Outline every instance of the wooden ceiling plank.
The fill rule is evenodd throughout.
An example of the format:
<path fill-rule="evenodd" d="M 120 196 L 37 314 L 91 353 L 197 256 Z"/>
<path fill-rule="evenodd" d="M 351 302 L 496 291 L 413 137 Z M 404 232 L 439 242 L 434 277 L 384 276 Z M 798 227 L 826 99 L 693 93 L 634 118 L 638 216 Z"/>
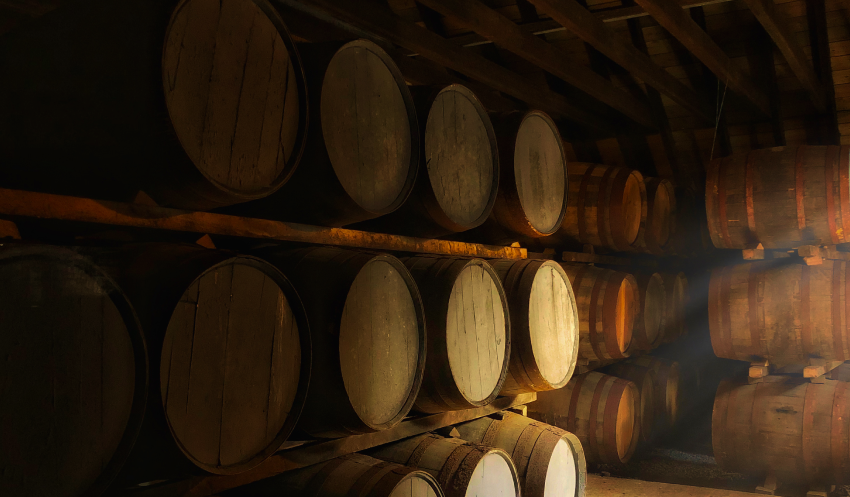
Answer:
<path fill-rule="evenodd" d="M 748 7 L 770 36 L 776 46 L 782 54 L 792 71 L 809 94 L 813 103 L 819 112 L 827 112 L 827 98 L 822 84 L 815 74 L 813 66 L 800 46 L 794 42 L 793 36 L 785 21 L 776 11 L 773 0 L 744 0 Z"/>
<path fill-rule="evenodd" d="M 708 125 L 714 125 L 713 112 L 698 95 L 663 68 L 654 63 L 650 57 L 619 37 L 614 31 L 574 0 L 530 0 L 537 8 L 548 15 L 630 73 L 652 87 L 665 94 L 672 100 L 702 120 Z"/>
<path fill-rule="evenodd" d="M 649 128 L 657 128 L 648 105 L 614 86 L 611 82 L 584 66 L 570 63 L 567 54 L 559 48 L 533 35 L 523 32 L 520 27 L 508 18 L 493 10 L 478 0 L 418 0 L 432 9 L 463 24 L 503 48 L 516 54 L 616 110 L 637 123 Z"/>
<path fill-rule="evenodd" d="M 733 62 L 711 38 L 708 34 L 697 25 L 675 0 L 636 0 L 651 16 L 686 48 L 701 61 L 723 82 L 731 89 L 753 103 L 756 108 L 766 116 L 770 117 L 770 104 L 767 95 L 756 86 L 748 74 L 737 67 Z"/>

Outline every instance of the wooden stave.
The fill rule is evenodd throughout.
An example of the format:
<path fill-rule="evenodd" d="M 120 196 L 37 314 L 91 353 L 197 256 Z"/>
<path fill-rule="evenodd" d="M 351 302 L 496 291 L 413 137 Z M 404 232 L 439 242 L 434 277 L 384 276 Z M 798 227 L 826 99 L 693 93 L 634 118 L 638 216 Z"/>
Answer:
<path fill-rule="evenodd" d="M 238 255 L 228 251 L 207 249 L 191 244 L 142 243 L 119 249 L 84 248 L 80 250 L 100 263 L 124 288 L 136 308 L 147 335 L 150 360 L 150 383 L 156 386 L 156 395 L 160 402 L 149 402 L 141 432 L 123 473 L 119 477 L 116 488 L 156 479 L 176 477 L 186 473 L 237 474 L 255 467 L 273 454 L 294 430 L 305 402 L 312 366 L 312 347 L 306 315 L 300 298 L 291 282 L 270 263 L 252 256 Z M 275 281 L 286 297 L 298 326 L 301 349 L 301 366 L 297 390 L 289 416 L 278 434 L 263 451 L 244 463 L 225 467 L 214 467 L 197 460 L 178 441 L 164 411 L 165 402 L 160 393 L 162 350 L 172 312 L 188 287 L 205 273 L 234 260 L 261 270 Z"/>
<path fill-rule="evenodd" d="M 426 332 L 423 325 L 425 316 L 418 288 L 411 275 L 394 256 L 353 251 L 331 247 L 313 247 L 293 250 L 264 249 L 260 254 L 286 274 L 303 298 L 306 315 L 311 327 L 314 364 L 298 430 L 319 438 L 336 438 L 385 430 L 400 423 L 413 406 L 423 380 L 426 363 Z M 342 311 L 348 291 L 359 272 L 367 263 L 376 259 L 387 261 L 396 269 L 407 284 L 413 300 L 420 327 L 419 355 L 414 382 L 409 396 L 403 407 L 391 421 L 380 425 L 368 424 L 356 413 L 348 397 L 340 370 L 338 341 L 330 338 L 338 338 L 338 317 Z M 317 334 L 318 330 L 331 330 L 333 335 Z"/>
<path fill-rule="evenodd" d="M 715 248 L 754 248 L 759 242 L 766 248 L 795 248 L 800 245 L 844 243 L 850 226 L 850 213 L 846 207 L 850 201 L 847 172 L 850 146 L 803 146 L 795 147 L 778 147 L 753 151 L 715 160 L 709 165 L 706 186 L 706 205 L 709 232 Z M 826 206 L 825 212 L 819 207 L 821 200 Z M 782 232 L 775 230 L 775 226 L 784 226 Z M 784 198 L 787 192 L 794 192 L 790 198 Z"/>
<path fill-rule="evenodd" d="M 687 333 L 686 313 L 688 304 L 688 283 L 684 272 L 674 273 L 661 272 L 659 273 L 664 281 L 665 291 L 667 295 L 667 301 L 665 305 L 665 310 L 664 329 L 662 333 L 664 343 L 670 343 L 683 336 Z"/>
<path fill-rule="evenodd" d="M 768 469 L 773 470 L 781 483 L 814 485 L 827 484 L 846 484 L 850 479 L 850 451 L 850 429 L 848 425 L 850 405 L 850 384 L 843 382 L 810 383 L 805 379 L 788 377 L 780 380 L 749 384 L 733 380 L 724 380 L 718 388 L 714 403 L 712 419 L 712 443 L 717 461 L 722 468 L 753 475 L 764 475 Z M 776 422 L 773 432 L 766 421 L 768 417 Z"/>
<path fill-rule="evenodd" d="M 428 330 L 427 335 L 427 355 L 428 359 L 421 387 L 413 410 L 425 413 L 434 413 L 480 407 L 490 404 L 496 398 L 503 388 L 509 369 L 512 345 L 511 323 L 507 296 L 497 274 L 490 264 L 480 259 L 456 259 L 434 256 L 400 258 L 413 276 L 422 293 Z M 449 300 L 456 277 L 469 265 L 480 265 L 493 279 L 499 292 L 505 314 L 505 354 L 499 379 L 492 393 L 482 401 L 478 402 L 467 399 L 454 382 L 448 359 L 445 325 Z M 416 268 L 417 263 L 422 267 Z"/>
<path fill-rule="evenodd" d="M 660 386 L 657 382 L 656 372 L 648 367 L 638 366 L 625 361 L 608 366 L 604 373 L 635 383 L 640 393 L 640 439 L 645 444 L 650 443 L 653 439 L 659 421 L 656 416 L 660 402 L 656 400 L 656 389 Z"/>
<path fill-rule="evenodd" d="M 611 337 L 612 331 L 616 335 L 616 326 L 604 317 L 615 316 L 619 298 L 608 291 L 608 282 L 614 282 L 612 288 L 618 288 L 622 281 L 629 280 L 632 289 L 637 289 L 637 283 L 633 275 L 616 271 L 579 264 L 561 263 L 571 282 L 576 299 L 580 322 L 580 326 L 585 320 L 586 313 L 589 333 L 580 333 L 580 339 L 579 358 L 600 362 L 607 362 L 624 359 L 629 356 L 633 334 L 634 318 L 626 326 L 628 338 L 621 350 L 618 346 L 616 337 Z M 582 284 L 586 282 L 587 274 L 594 275 L 589 305 L 583 305 L 581 299 L 584 294 L 581 290 Z M 600 275 L 606 278 L 606 292 L 602 293 L 601 289 L 596 292 L 597 296 L 603 294 L 594 307 L 592 300 L 593 292 L 601 279 Z M 592 320 L 597 326 L 591 327 L 591 315 L 595 317 L 599 315 L 603 316 L 602 322 L 596 319 Z M 601 342 L 600 346 L 595 346 L 595 342 Z M 615 297 L 605 299 L 609 296 Z M 596 333 L 591 332 L 595 329 Z"/>
<path fill-rule="evenodd" d="M 664 332 L 666 325 L 668 299 L 663 277 L 658 273 L 636 273 L 634 275 L 637 282 L 638 293 L 640 298 L 640 314 L 635 321 L 632 344 L 636 350 L 649 351 L 659 346 L 664 341 Z M 651 280 L 661 287 L 664 295 L 660 303 L 663 310 L 661 311 L 662 319 L 658 330 L 654 339 L 651 339 L 647 333 L 646 324 L 647 307 L 648 287 Z"/>
<path fill-rule="evenodd" d="M 799 364 L 807 365 L 810 356 L 842 361 L 850 356 L 850 341 L 847 337 L 847 299 L 848 267 L 845 261 L 825 261 L 819 266 L 800 265 L 781 260 L 736 265 L 713 270 L 709 285 L 709 329 L 714 352 L 719 357 L 750 361 L 767 359 L 779 366 Z M 795 322 L 801 323 L 800 333 L 793 336 L 783 332 L 786 326 L 796 327 Z M 735 314 L 731 310 L 731 302 L 737 302 Z M 757 319 L 762 312 L 765 320 Z M 845 298 L 840 298 L 843 290 Z"/>
<path fill-rule="evenodd" d="M 672 183 L 669 179 L 654 177 L 644 178 L 646 193 L 647 214 L 645 220 L 645 227 L 634 244 L 640 250 L 659 255 L 666 254 L 675 234 L 677 224 L 676 211 L 676 194 Z M 654 235 L 658 228 L 654 224 L 654 213 L 659 207 L 656 203 L 658 192 L 662 188 L 666 189 L 668 194 L 670 216 L 661 221 L 667 225 L 668 235 L 666 239 L 659 239 Z"/>
<path fill-rule="evenodd" d="M 52 259 L 59 263 L 72 265 L 79 268 L 89 276 L 96 279 L 98 283 L 106 292 L 122 317 L 128 333 L 133 350 L 134 368 L 134 390 L 128 419 L 120 440 L 115 450 L 109 457 L 108 462 L 94 482 L 85 490 L 84 495 L 98 496 L 104 493 L 115 481 L 120 479 L 121 473 L 128 464 L 132 462 L 131 456 L 138 439 L 144 435 L 145 412 L 149 407 L 148 397 L 150 364 L 146 334 L 131 300 L 107 269 L 101 266 L 93 259 L 73 250 L 51 246 L 14 242 L 0 246 L 0 259 L 27 258 Z M 30 493 L 26 495 L 38 495 Z"/>
<path fill-rule="evenodd" d="M 44 133 L 37 134 L 33 146 L 18 150 L 18 144 L 28 141 L 20 138 L 8 141 L 9 150 L 17 150 L 7 163 L 26 161 L 27 176 L 11 176 L 8 169 L 1 174 L 4 186 L 35 190 L 45 189 L 50 192 L 108 200 L 132 201 L 141 190 L 159 204 L 191 210 L 208 210 L 258 199 L 273 193 L 286 183 L 297 168 L 304 150 L 307 124 L 306 84 L 298 52 L 279 11 L 267 0 L 253 1 L 277 29 L 290 55 L 300 99 L 296 146 L 284 168 L 271 185 L 259 192 L 240 192 L 218 183 L 196 167 L 180 143 L 166 107 L 162 69 L 163 43 L 177 0 L 111 2 L 104 1 L 65 6 L 29 23 L 28 29 L 6 34 L 4 41 L 15 53 L 25 46 L 36 46 L 40 68 L 50 67 L 53 75 L 37 76 L 39 81 L 62 81 L 63 92 L 72 83 L 87 89 L 97 85 L 125 90 L 109 101 L 110 107 L 135 112 L 136 129 L 127 130 L 114 123 L 129 121 L 126 117 L 119 118 L 104 109 L 104 93 L 89 97 L 77 92 L 72 98 L 58 92 L 52 97 L 66 102 L 75 101 L 75 106 L 65 117 L 42 106 L 40 112 L 29 110 L 23 114 L 48 115 L 53 121 L 48 126 L 74 134 L 51 148 L 43 143 Z M 21 92 L 15 91 L 15 100 L 27 105 L 48 100 L 44 90 L 27 99 Z M 24 129 L 20 122 L 0 123 L 0 130 Z M 87 63 L 74 65 L 72 70 L 63 67 L 72 56 Z M 70 160 L 79 175 L 63 172 Z M 115 71 L 116 61 L 131 61 L 121 66 L 122 72 Z M 58 62 L 49 63 L 45 53 L 57 57 Z M 92 115 L 91 119 L 81 120 L 80 115 Z M 7 67 L 6 74 L 18 72 Z M 144 102 L 142 108 L 131 102 Z M 102 63 L 93 65 L 96 56 Z M 121 57 L 114 55 L 120 49 Z"/>
<path fill-rule="evenodd" d="M 495 260 L 490 262 L 497 273 L 504 288 L 509 303 L 511 322 L 511 345 L 510 362 L 504 386 L 501 391 L 501 395 L 515 395 L 524 393 L 557 389 L 566 385 L 574 373 L 578 358 L 579 331 L 577 327 L 575 332 L 574 349 L 568 373 L 563 380 L 553 384 L 542 376 L 536 366 L 527 319 L 529 308 L 528 301 L 535 274 L 544 264 L 555 268 L 564 279 L 572 300 L 575 313 L 574 322 L 578 323 L 577 307 L 570 280 L 559 264 L 538 260 Z"/>
<path fill-rule="evenodd" d="M 286 472 L 230 491 L 228 495 L 240 496 L 275 497 L 284 495 L 296 497 L 347 497 L 351 496 L 390 497 L 393 491 L 404 482 L 412 478 L 424 480 L 437 497 L 443 497 L 444 493 L 436 479 L 429 473 L 394 463 L 382 461 L 359 453 L 353 453 L 335 459 L 296 470 Z M 331 482 L 331 488 L 324 487 L 326 482 Z"/>
<path fill-rule="evenodd" d="M 523 494 L 528 497 L 544 497 L 544 487 L 549 461 L 555 444 L 559 440 L 564 440 L 571 449 L 576 463 L 576 490 L 574 495 L 564 497 L 583 497 L 585 493 L 587 474 L 584 452 L 580 441 L 575 435 L 562 429 L 539 422 L 534 419 L 507 412 L 496 415 L 477 419 L 456 426 L 461 438 L 471 442 L 496 447 L 510 454 L 518 471 Z"/>
<path fill-rule="evenodd" d="M 680 367 L 678 362 L 645 355 L 631 359 L 627 362 L 636 366 L 647 368 L 655 372 L 657 388 L 655 397 L 656 405 L 655 417 L 662 430 L 672 429 L 678 421 L 682 396 L 681 388 Z M 664 393 L 658 396 L 659 391 Z"/>
<path fill-rule="evenodd" d="M 491 454 L 497 454 L 506 462 L 512 473 L 516 496 L 520 496 L 520 483 L 517 470 L 509 454 L 500 449 L 452 438 L 445 438 L 435 434 L 429 433 L 379 447 L 366 452 L 372 457 L 423 470 L 436 477 L 447 497 L 466 497 L 466 489 L 474 470 L 484 457 Z M 442 466 L 439 470 L 420 466 L 420 462 L 429 450 L 441 452 Z"/>
<path fill-rule="evenodd" d="M 621 458 L 616 445 L 616 411 L 624 391 L 628 388 L 632 393 L 632 397 L 636 402 L 640 395 L 634 383 L 597 372 L 589 372 L 581 375 L 574 376 L 570 383 L 563 389 L 538 393 L 537 401 L 528 405 L 528 416 L 539 421 L 558 427 L 574 434 L 581 442 L 587 462 L 621 466 L 629 460 L 636 450 L 640 437 L 639 407 L 635 405 L 632 409 L 634 427 L 628 447 Z M 595 382 L 593 398 L 597 400 L 595 406 L 579 406 L 582 389 L 587 387 L 588 378 L 591 383 Z M 592 432 L 590 428 L 590 418 L 594 411 L 597 415 L 596 431 Z M 599 441 L 598 434 L 602 432 L 602 442 Z M 607 388 L 607 393 L 603 400 L 602 395 Z M 599 413 L 600 409 L 604 414 L 604 418 Z M 610 393 L 616 388 L 615 394 Z M 608 406 L 609 399 L 612 404 Z"/>

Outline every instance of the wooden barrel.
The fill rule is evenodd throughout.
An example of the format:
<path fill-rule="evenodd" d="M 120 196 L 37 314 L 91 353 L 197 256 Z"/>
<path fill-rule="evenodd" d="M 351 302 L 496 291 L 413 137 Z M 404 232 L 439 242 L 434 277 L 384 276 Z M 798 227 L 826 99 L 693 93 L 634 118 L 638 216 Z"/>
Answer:
<path fill-rule="evenodd" d="M 227 495 L 262 497 L 351 497 L 355 496 L 382 497 L 443 497 L 444 493 L 435 477 L 425 471 L 415 469 L 391 462 L 386 462 L 361 454 L 354 453 L 301 469 L 287 472 L 229 491 Z"/>
<path fill-rule="evenodd" d="M 491 262 L 503 285 L 509 306 L 511 322 L 511 349 L 510 362 L 504 386 L 501 391 L 501 395 L 517 395 L 522 393 L 555 389 L 564 387 L 572 376 L 577 360 L 579 336 L 579 322 L 575 299 L 568 277 L 557 262 L 542 260 L 498 260 Z"/>
<path fill-rule="evenodd" d="M 410 195 L 420 163 L 420 137 L 413 100 L 401 73 L 387 53 L 370 40 L 355 40 L 341 46 L 337 43 L 299 44 L 310 94 L 310 129 L 307 135 L 304 162 L 310 166 L 299 168 L 285 187 L 270 197 L 238 208 L 234 212 L 258 217 L 337 227 L 378 217 L 398 209 Z"/>
<path fill-rule="evenodd" d="M 780 483 L 817 485 L 850 484 L 850 384 L 843 382 L 811 383 L 801 378 L 774 379 L 750 385 L 726 380 L 720 384 L 715 399 L 712 420 L 712 439 L 715 458 L 721 467 L 731 471 L 763 477 L 769 469 L 775 473 Z"/>
<path fill-rule="evenodd" d="M 656 426 L 658 407 L 659 403 L 656 399 L 656 388 L 659 395 L 665 395 L 664 386 L 658 383 L 656 373 L 648 367 L 640 366 L 630 363 L 624 362 L 614 364 L 605 368 L 605 373 L 634 383 L 640 394 L 639 407 L 640 429 L 641 441 L 645 443 L 651 442 Z"/>
<path fill-rule="evenodd" d="M 635 320 L 632 343 L 636 350 L 649 351 L 657 347 L 663 341 L 666 324 L 665 320 L 667 313 L 666 307 L 668 298 L 663 277 L 658 273 L 638 273 L 634 275 L 636 280 L 639 298 L 639 313 Z"/>
<path fill-rule="evenodd" d="M 561 246 L 568 243 L 588 244 L 619 250 L 629 250 L 637 238 L 641 227 L 641 220 L 646 218 L 645 189 L 642 176 L 639 172 L 619 167 L 582 163 L 568 163 L 568 174 L 569 188 L 567 209 L 561 225 L 557 232 L 549 237 L 542 238 L 540 242 L 548 246 Z"/>
<path fill-rule="evenodd" d="M 0 250 L 0 313 L 3 317 L 3 331 L 0 335 L 0 386 L 0 467 L 0 494 L 9 496 L 66 497 L 101 494 L 123 465 L 139 431 L 147 398 L 147 356 L 141 326 L 126 296 L 106 273 L 89 260 L 64 249 L 45 246 L 17 246 L 6 244 Z"/>
<path fill-rule="evenodd" d="M 496 201 L 499 186 L 500 168 L 499 154 L 494 128 L 485 108 L 468 88 L 457 83 L 441 88 L 421 87 L 413 89 L 423 136 L 421 164 L 415 188 L 409 199 L 401 209 L 384 217 L 356 225 L 357 229 L 432 238 L 465 231 L 479 226 L 487 220 Z"/>
<path fill-rule="evenodd" d="M 635 319 L 639 312 L 639 301 L 636 278 L 629 274 L 587 265 L 561 264 L 570 279 L 575 296 L 578 310 L 580 336 L 578 357 L 592 361 L 603 362 L 627 358 L 632 339 Z"/>
<path fill-rule="evenodd" d="M 516 468 L 508 454 L 500 449 L 476 444 L 453 438 L 446 438 L 433 434 L 426 434 L 380 447 L 369 452 L 373 457 L 423 470 L 436 477 L 447 497 L 485 496 L 490 497 L 519 497 L 521 492 Z"/>
<path fill-rule="evenodd" d="M 636 247 L 644 251 L 656 254 L 663 254 L 667 252 L 668 243 L 676 229 L 676 198 L 674 186 L 669 180 L 661 178 L 645 178 L 646 198 L 646 217 L 644 225 L 635 243 Z"/>
<path fill-rule="evenodd" d="M 807 364 L 810 357 L 842 361 L 850 357 L 850 340 L 847 291 L 850 286 L 850 267 L 846 262 L 825 260 L 822 265 L 808 266 L 780 259 L 775 261 L 746 264 L 717 268 L 712 273 L 709 286 L 709 327 L 713 350 L 718 357 L 748 361 L 766 359 L 776 365 Z"/>
<path fill-rule="evenodd" d="M 314 364 L 305 406 L 299 429 L 315 437 L 337 437 L 378 431 L 395 426 L 408 414 L 419 391 L 425 366 L 425 315 L 417 286 L 409 272 L 399 260 L 390 255 L 365 253 L 326 247 L 289 251 L 269 250 L 262 255 L 279 267 L 292 281 L 304 302 L 313 338 Z"/>
<path fill-rule="evenodd" d="M 291 176 L 302 154 L 307 120 L 306 88 L 299 57 L 280 15 L 269 0 L 130 0 L 120 1 L 65 2 L 56 12 L 38 18 L 0 40 L 0 84 L 4 89 L 0 102 L 0 148 L 3 152 L 0 185 L 107 199 L 130 200 L 142 189 L 158 203 L 190 209 L 208 209 L 261 198 L 274 192 Z"/>
<path fill-rule="evenodd" d="M 527 497 L 583 497 L 585 493 L 586 479 L 586 464 L 581 443 L 575 435 L 561 429 L 539 422 L 527 417 L 507 412 L 503 412 L 455 426 L 461 438 L 468 441 L 498 448 L 510 454 L 518 472 L 523 495 Z"/>
<path fill-rule="evenodd" d="M 662 334 L 665 342 L 672 342 L 684 335 L 687 331 L 686 320 L 686 312 L 689 300 L 688 293 L 688 283 L 685 274 L 681 272 L 677 273 L 667 273 L 660 273 L 663 280 L 666 296 L 664 327 Z"/>
<path fill-rule="evenodd" d="M 575 434 L 581 442 L 588 462 L 620 465 L 626 463 L 635 451 L 640 435 L 640 392 L 633 382 L 596 372 L 590 372 L 576 376 L 562 389 L 538 393 L 538 400 L 528 405 L 528 417 L 562 428 Z"/>
<path fill-rule="evenodd" d="M 663 430 L 671 430 L 679 418 L 682 394 L 680 380 L 680 367 L 678 362 L 646 355 L 630 359 L 628 363 L 637 366 L 647 368 L 655 373 L 655 382 L 654 399 L 656 403 L 655 416 Z"/>
<path fill-rule="evenodd" d="M 716 247 L 741 249 L 755 247 L 759 242 L 766 248 L 791 248 L 808 244 L 834 244 L 850 242 L 850 182 L 848 168 L 849 147 L 833 146 L 797 146 L 755 150 L 715 160 L 710 164 L 706 182 L 706 209 L 711 239 Z"/>
<path fill-rule="evenodd" d="M 491 403 L 500 392 L 505 382 L 511 355 L 511 331 L 508 304 L 504 289 L 495 270 L 486 261 L 478 259 L 459 259 L 422 256 L 402 259 L 420 288 L 427 318 L 427 361 L 424 380 L 415 405 L 417 411 L 431 413 L 480 407 Z"/>
<path fill-rule="evenodd" d="M 827 374 L 827 378 L 840 381 L 850 382 L 850 363 L 845 362 L 834 369 Z"/>
<path fill-rule="evenodd" d="M 676 496 L 699 497 L 755 497 L 762 494 L 697 486 L 663 483 L 626 478 L 588 474 L 588 488 L 591 488 L 593 497 L 672 497 Z"/>

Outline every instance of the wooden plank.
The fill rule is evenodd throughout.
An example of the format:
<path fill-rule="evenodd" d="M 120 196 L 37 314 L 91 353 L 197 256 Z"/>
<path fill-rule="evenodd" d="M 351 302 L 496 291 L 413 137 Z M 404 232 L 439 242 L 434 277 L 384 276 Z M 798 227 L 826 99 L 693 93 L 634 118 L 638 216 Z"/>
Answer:
<path fill-rule="evenodd" d="M 609 133 L 613 126 L 604 119 L 577 105 L 570 100 L 531 80 L 471 52 L 422 27 L 394 15 L 392 11 L 370 0 L 361 0 L 355 3 L 347 0 L 311 0 L 311 4 L 344 21 L 374 33 L 437 63 L 458 72 L 549 113 L 575 121 L 599 132 Z"/>
<path fill-rule="evenodd" d="M 639 4 L 692 53 L 699 59 L 722 81 L 728 84 L 729 88 L 745 97 L 754 104 L 756 108 L 766 116 L 770 117 L 770 104 L 767 95 L 754 84 L 748 74 L 738 68 L 734 63 L 700 26 L 676 3 L 672 0 L 635 0 Z"/>
<path fill-rule="evenodd" d="M 614 87 L 612 83 L 586 67 L 570 63 L 567 54 L 560 49 L 539 38 L 524 32 L 511 20 L 486 6 L 478 0 L 420 0 L 426 5 L 446 16 L 451 17 L 500 46 L 527 60 L 625 115 L 637 123 L 650 128 L 656 128 L 650 111 L 645 103 Z M 539 1 L 535 0 L 531 2 L 540 7 Z M 584 11 L 593 20 L 592 15 Z"/>
<path fill-rule="evenodd" d="M 591 497 L 621 497 L 627 495 L 631 497 L 677 497 L 681 496 L 696 497 L 753 497 L 755 494 L 736 491 L 645 481 L 612 477 L 605 477 L 592 474 L 587 474 L 586 496 Z"/>
<path fill-rule="evenodd" d="M 516 247 L 489 246 L 451 241 L 426 239 L 375 233 L 337 228 L 330 228 L 202 212 L 197 212 L 143 205 L 105 201 L 0 188 L 0 215 L 82 222 L 98 224 L 258 239 L 287 241 L 370 249 L 475 257 L 520 259 L 525 258 L 526 250 Z"/>
<path fill-rule="evenodd" d="M 512 397 L 500 397 L 488 406 L 474 409 L 436 414 L 406 421 L 394 428 L 378 432 L 313 443 L 279 451 L 254 469 L 237 475 L 225 476 L 200 476 L 127 490 L 122 495 L 137 497 L 175 497 L 182 496 L 191 497 L 212 495 L 287 471 L 305 467 L 348 454 L 361 451 L 384 444 L 418 435 L 482 417 L 513 407 L 527 404 L 536 400 L 536 393 L 530 393 Z"/>
<path fill-rule="evenodd" d="M 562 259 L 564 262 L 587 263 L 593 263 L 615 265 L 632 265 L 633 261 L 630 258 L 601 255 L 581 252 L 563 252 Z"/>
<path fill-rule="evenodd" d="M 785 20 L 776 11 L 773 0 L 744 0 L 748 7 L 770 36 L 788 64 L 793 73 L 808 92 L 813 103 L 819 112 L 827 112 L 827 97 L 822 84 L 815 74 L 814 69 L 800 45 L 794 41 L 794 37 Z"/>
<path fill-rule="evenodd" d="M 668 96 L 672 100 L 704 121 L 707 126 L 714 123 L 712 112 L 699 96 L 664 69 L 655 64 L 650 57 L 634 46 L 624 42 L 614 31 L 574 0 L 530 0 L 533 4 L 623 68 L 649 85 Z"/>
<path fill-rule="evenodd" d="M 820 364 L 813 364 L 805 367 L 803 371 L 803 378 L 816 378 L 825 375 L 844 363 L 844 361 L 818 361 Z"/>

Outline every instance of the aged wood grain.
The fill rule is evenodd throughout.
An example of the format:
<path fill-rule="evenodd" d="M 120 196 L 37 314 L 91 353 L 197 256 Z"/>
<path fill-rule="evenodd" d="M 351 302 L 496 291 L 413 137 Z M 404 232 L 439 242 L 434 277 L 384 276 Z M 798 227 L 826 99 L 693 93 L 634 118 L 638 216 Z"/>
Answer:
<path fill-rule="evenodd" d="M 514 154 L 514 172 L 516 179 L 516 186 L 522 207 L 533 228 L 542 233 L 548 234 L 558 228 L 567 193 L 565 159 L 560 135 L 552 119 L 540 112 L 533 112 L 525 117 L 517 133 Z"/>

